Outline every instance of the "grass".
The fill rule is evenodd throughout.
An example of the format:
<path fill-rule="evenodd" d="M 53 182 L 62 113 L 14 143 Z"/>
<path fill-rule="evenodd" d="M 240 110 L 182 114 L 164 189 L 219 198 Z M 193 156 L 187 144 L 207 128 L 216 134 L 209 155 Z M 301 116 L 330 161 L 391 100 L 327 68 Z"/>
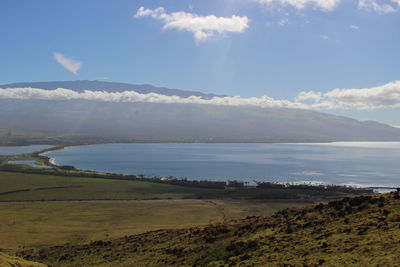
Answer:
<path fill-rule="evenodd" d="M 60 245 L 68 242 L 75 244 L 98 239 L 111 238 L 140 233 L 147 231 L 161 229 L 171 229 L 208 224 L 255 214 L 267 214 L 282 208 L 306 204 L 302 201 L 285 200 L 281 201 L 212 200 L 194 201 L 189 200 L 181 201 L 121 202 L 31 202 L 11 203 L 6 201 L 58 200 L 62 201 L 85 200 L 101 200 L 170 199 L 178 199 L 203 197 L 207 195 L 214 196 L 222 194 L 223 190 L 186 187 L 148 182 L 44 175 L 28 174 L 9 172 L 0 172 L 0 202 L 0 227 L 1 248 L 12 250 L 50 245 Z"/>
<path fill-rule="evenodd" d="M 17 254 L 27 259 L 40 261 L 58 266 L 77 266 L 77 262 L 83 266 L 320 266 L 397 266 L 400 261 L 400 197 L 398 192 L 382 195 L 351 198 L 324 204 L 294 209 L 287 209 L 265 217 L 252 216 L 241 220 L 236 220 L 199 227 L 193 227 L 185 229 L 156 231 L 105 241 L 98 241 L 83 245 L 68 245 L 23 251 Z"/>
<path fill-rule="evenodd" d="M 88 178 L 67 176 L 32 174 L 0 171 L 0 201 L 19 201 L 23 200 L 27 201 L 40 200 L 72 200 L 113 199 L 117 200 L 128 199 L 186 199 L 190 198 L 213 199 L 299 199 L 312 201 L 344 197 L 350 195 L 345 193 L 320 190 L 294 189 L 273 189 L 269 188 L 265 189 L 247 188 L 225 189 L 217 189 L 190 187 L 133 180 L 124 180 L 93 178 Z"/>
<path fill-rule="evenodd" d="M 46 265 L 39 263 L 28 261 L 18 257 L 8 255 L 0 252 L 0 266 L 8 266 L 13 267 L 11 266 L 22 267 L 45 267 Z"/>
<path fill-rule="evenodd" d="M 68 177 L 48 175 L 25 174 L 21 173 L 5 172 L 0 172 L 0 201 L 43 200 L 80 200 L 103 199 L 163 199 L 174 198 L 178 199 L 187 198 L 195 198 L 197 193 L 202 191 L 201 189 L 176 186 L 138 181 L 131 181 L 75 177 Z"/>
<path fill-rule="evenodd" d="M 176 229 L 203 226 L 213 223 L 220 223 L 249 216 L 264 215 L 289 207 L 303 206 L 315 199 L 339 198 L 347 195 L 343 193 L 296 189 L 261 189 L 249 188 L 227 189 L 212 189 L 181 186 L 133 180 L 123 180 L 22 173 L 0 171 L 0 249 L 10 252 L 26 249 L 67 244 L 76 245 L 91 242 L 95 240 L 110 240 L 125 236 L 163 229 Z M 147 201 L 126 202 L 117 200 L 153 200 Z M 110 200 L 105 202 L 99 200 Z"/>
<path fill-rule="evenodd" d="M 226 201 L 203 201 L 185 200 L 183 201 L 110 202 L 91 202 L 53 203 L 49 202 L 37 203 L 0 203 L 0 248 L 10 251 L 47 246 L 61 245 L 66 243 L 77 244 L 99 240 L 109 239 L 161 229 L 173 229 L 197 226 L 245 217 L 249 215 L 266 215 L 283 208 L 304 205 L 304 203 L 284 202 Z"/>

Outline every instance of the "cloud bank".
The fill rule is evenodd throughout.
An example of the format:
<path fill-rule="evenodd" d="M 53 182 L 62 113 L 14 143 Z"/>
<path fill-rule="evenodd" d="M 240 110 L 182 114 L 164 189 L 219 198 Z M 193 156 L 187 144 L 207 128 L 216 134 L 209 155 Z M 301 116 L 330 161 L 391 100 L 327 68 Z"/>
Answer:
<path fill-rule="evenodd" d="M 162 7 L 155 9 L 145 9 L 144 7 L 140 7 L 135 14 L 134 18 L 151 17 L 164 22 L 163 29 L 173 29 L 192 32 L 196 41 L 199 42 L 209 39 L 216 34 L 220 34 L 228 32 L 240 33 L 245 31 L 248 27 L 249 21 L 248 17 L 244 16 L 218 17 L 214 15 L 202 16 L 186 12 L 182 12 L 166 13 L 166 10 Z"/>
<path fill-rule="evenodd" d="M 285 100 L 276 100 L 267 96 L 259 97 L 243 98 L 238 96 L 218 97 L 214 97 L 210 99 L 204 99 L 199 96 L 182 97 L 176 96 L 170 96 L 154 93 L 143 94 L 132 91 L 117 92 L 91 91 L 87 90 L 81 93 L 69 89 L 61 88 L 53 90 L 48 90 L 37 88 L 0 88 L 0 98 L 11 99 L 33 99 L 56 100 L 90 100 L 112 102 L 132 102 L 167 103 L 196 104 L 208 104 L 217 105 L 240 106 L 276 107 L 283 107 L 304 108 L 301 103 L 295 103 Z"/>
<path fill-rule="evenodd" d="M 307 99 L 312 99 L 315 101 L 313 105 L 329 104 L 328 108 L 355 109 L 378 109 L 390 107 L 400 107 L 400 81 L 395 81 L 379 86 L 370 88 L 358 89 L 335 89 L 323 94 L 320 94 L 316 92 L 312 92 L 302 93 L 303 97 L 306 95 L 312 96 Z M 319 96 L 319 99 L 316 97 Z"/>
<path fill-rule="evenodd" d="M 218 97 L 214 97 L 210 99 L 204 99 L 198 96 L 183 97 L 175 96 L 170 96 L 154 93 L 143 94 L 132 91 L 117 92 L 91 91 L 77 92 L 69 89 L 61 88 L 53 90 L 46 90 L 38 88 L 0 88 L 0 98 L 7 99 L 34 99 L 57 100 L 88 100 L 112 102 L 125 102 L 132 103 L 137 102 L 160 103 L 203 104 L 231 106 L 252 106 L 264 108 L 283 108 L 316 109 L 320 110 L 327 109 L 355 109 L 366 110 L 379 109 L 391 107 L 400 107 L 400 81 L 395 81 L 378 87 L 358 89 L 335 89 L 324 93 L 311 91 L 307 92 L 301 92 L 293 101 L 276 99 L 266 96 L 245 98 L 237 96 Z"/>
<path fill-rule="evenodd" d="M 53 53 L 53 54 L 57 62 L 58 62 L 66 69 L 76 75 L 78 75 L 78 72 L 81 67 L 82 63 L 78 61 L 73 60 L 66 57 L 62 54 L 58 52 Z"/>

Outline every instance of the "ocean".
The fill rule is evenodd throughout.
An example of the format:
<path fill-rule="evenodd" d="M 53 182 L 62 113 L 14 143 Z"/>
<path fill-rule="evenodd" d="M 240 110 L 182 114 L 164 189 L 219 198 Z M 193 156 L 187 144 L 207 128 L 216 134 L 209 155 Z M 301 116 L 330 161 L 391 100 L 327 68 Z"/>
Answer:
<path fill-rule="evenodd" d="M 147 176 L 167 177 L 171 176 L 179 178 L 217 180 L 241 180 L 253 185 L 255 181 L 285 182 L 323 184 L 334 184 L 364 186 L 389 186 L 396 187 L 400 186 L 400 142 L 338 142 L 334 143 L 290 144 L 233 144 L 173 143 L 141 144 L 102 144 L 70 147 L 46 154 L 55 159 L 56 163 L 62 165 L 72 165 L 81 169 L 127 174 L 143 174 Z"/>

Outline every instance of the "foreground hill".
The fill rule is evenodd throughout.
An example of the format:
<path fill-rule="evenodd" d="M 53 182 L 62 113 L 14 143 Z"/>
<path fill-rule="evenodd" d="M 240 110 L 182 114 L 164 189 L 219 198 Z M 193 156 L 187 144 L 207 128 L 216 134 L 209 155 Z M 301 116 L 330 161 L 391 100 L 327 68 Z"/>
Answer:
<path fill-rule="evenodd" d="M 113 240 L 96 241 L 86 245 L 67 245 L 20 252 L 18 255 L 26 259 L 39 261 L 56 266 L 232 266 L 236 265 L 247 266 L 394 266 L 400 262 L 400 201 L 398 192 L 379 196 L 361 196 L 300 209 L 287 209 L 268 217 L 255 216 L 213 225 L 176 230 L 159 230 Z"/>
<path fill-rule="evenodd" d="M 348 118 L 307 110 L 284 108 L 264 108 L 252 106 L 228 106 L 212 104 L 164 103 L 151 103 L 151 96 L 147 97 L 149 102 L 111 102 L 106 99 L 101 100 L 65 99 L 35 99 L 34 93 L 31 99 L 0 99 L 0 144 L 47 143 L 59 144 L 84 143 L 127 142 L 153 141 L 158 142 L 313 142 L 344 141 L 400 141 L 400 130 L 381 123 L 369 121 L 363 122 Z M 86 90 L 117 92 L 124 90 L 130 90 L 145 94 L 150 93 L 157 93 L 167 97 L 175 95 L 185 98 L 192 96 L 208 99 L 214 96 L 196 92 L 158 88 L 146 85 L 134 85 L 94 81 L 73 81 L 65 82 L 29 83 L 6 85 L 0 85 L 0 88 L 38 87 L 50 90 L 57 88 L 66 88 L 79 92 Z"/>
<path fill-rule="evenodd" d="M 44 267 L 47 265 L 43 264 L 25 260 L 21 258 L 13 256 L 8 255 L 0 252 L 0 266 L 21 267 Z"/>

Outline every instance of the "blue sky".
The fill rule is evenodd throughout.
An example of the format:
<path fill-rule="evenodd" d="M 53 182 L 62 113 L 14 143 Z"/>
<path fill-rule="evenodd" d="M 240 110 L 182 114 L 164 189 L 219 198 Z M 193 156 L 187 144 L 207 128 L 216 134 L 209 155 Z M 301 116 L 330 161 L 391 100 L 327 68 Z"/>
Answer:
<path fill-rule="evenodd" d="M 336 88 L 382 90 L 382 86 L 400 80 L 400 0 L 211 0 L 185 1 L 121 0 L 115 1 L 97 0 L 39 1 L 1 0 L 0 5 L 0 84 L 24 81 L 37 81 L 94 79 L 161 86 L 245 97 L 258 97 L 266 95 L 275 99 L 286 99 L 292 101 L 302 92 L 327 93 Z M 343 105 L 322 111 L 364 119 L 374 119 L 394 125 L 400 125 L 400 103 L 384 105 L 385 103 L 366 107 Z M 64 67 L 55 58 L 56 51 L 65 58 Z M 400 84 L 391 84 L 389 90 L 400 93 Z M 138 11 L 142 6 L 144 11 L 138 15 Z M 315 96 L 305 100 L 315 100 Z M 74 62 L 76 67 L 69 68 Z"/>

